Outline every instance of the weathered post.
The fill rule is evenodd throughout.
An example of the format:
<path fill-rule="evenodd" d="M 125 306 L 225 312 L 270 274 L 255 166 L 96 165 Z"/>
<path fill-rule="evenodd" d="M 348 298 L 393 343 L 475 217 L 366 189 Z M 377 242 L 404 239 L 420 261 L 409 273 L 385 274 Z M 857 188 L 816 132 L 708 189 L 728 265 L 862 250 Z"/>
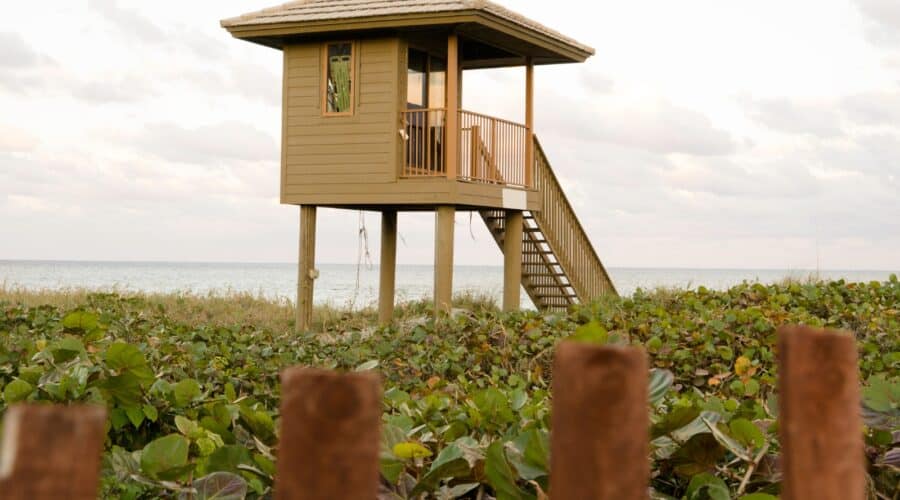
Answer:
<path fill-rule="evenodd" d="M 396 282 L 397 214 L 397 210 L 386 210 L 382 212 L 381 235 L 380 274 L 379 289 L 379 322 L 383 325 L 390 324 L 393 318 Z"/>
<path fill-rule="evenodd" d="M 864 446 L 862 432 L 856 341 L 851 333 L 828 331 L 799 326 L 779 328 L 779 383 L 780 429 L 784 477 L 781 497 L 786 500 L 862 500 L 865 496 Z"/>
<path fill-rule="evenodd" d="M 516 311 L 521 308 L 522 259 L 523 223 L 523 212 L 518 210 L 507 210 L 505 214 L 504 229 L 504 281 L 503 310 L 507 312 Z"/>
<path fill-rule="evenodd" d="M 379 480 L 379 461 L 381 406 L 381 390 L 378 376 L 373 373 L 340 374 L 328 371 L 304 368 L 291 368 L 282 373 L 281 426 L 275 489 L 275 498 L 285 500 L 375 499 L 377 495 Z"/>
<path fill-rule="evenodd" d="M 595 345 L 577 342 L 563 342 L 557 347 L 553 369 L 553 404 L 551 438 L 551 493 L 553 499 L 580 500 L 614 500 L 647 498 L 649 471 L 648 429 L 649 425 L 648 394 L 648 369 L 644 350 L 637 348 Z"/>
<path fill-rule="evenodd" d="M 436 215 L 435 230 L 435 258 L 434 281 L 434 299 L 435 315 L 439 316 L 443 313 L 450 313 L 452 309 L 452 286 L 454 259 L 454 246 L 455 216 L 456 210 L 454 206 L 438 206 L 435 211 Z"/>
<path fill-rule="evenodd" d="M 61 498 L 73 500 L 95 500 L 98 494 L 100 464 L 105 434 L 106 412 L 103 407 L 94 406 L 14 405 L 6 413 L 3 428 L 3 441 L 0 453 L 0 498 L 7 500 L 21 500 Z"/>
<path fill-rule="evenodd" d="M 296 321 L 296 333 L 302 333 L 308 330 L 312 321 L 314 290 L 314 284 L 317 277 L 315 266 L 316 229 L 316 218 L 317 206 L 303 205 L 300 210 L 299 254 L 298 267 L 298 287 Z"/>

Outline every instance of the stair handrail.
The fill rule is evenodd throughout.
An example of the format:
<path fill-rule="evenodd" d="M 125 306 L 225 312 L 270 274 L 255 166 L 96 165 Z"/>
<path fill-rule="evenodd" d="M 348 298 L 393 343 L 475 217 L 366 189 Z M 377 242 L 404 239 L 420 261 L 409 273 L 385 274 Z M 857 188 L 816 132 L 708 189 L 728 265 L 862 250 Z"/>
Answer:
<path fill-rule="evenodd" d="M 541 225 L 547 239 L 554 238 L 551 246 L 557 255 L 557 259 L 569 275 L 569 280 L 573 285 L 577 284 L 576 292 L 584 303 L 593 299 L 607 291 L 619 295 L 607 271 L 576 214 L 557 177 L 536 135 L 533 135 L 535 157 L 534 158 L 536 174 L 535 183 L 537 185 L 537 178 L 542 173 L 546 174 L 557 194 L 562 210 L 568 212 L 569 216 L 564 218 L 571 224 L 575 226 L 576 232 L 597 267 L 602 274 L 602 278 L 598 284 L 597 290 L 590 290 L 591 286 L 585 286 L 587 278 L 574 273 L 574 264 L 571 258 L 571 251 L 560 244 L 556 229 L 552 224 L 546 223 Z M 535 218 L 543 218 L 541 212 L 535 212 Z M 542 198 L 546 199 L 546 193 L 542 193 Z"/>

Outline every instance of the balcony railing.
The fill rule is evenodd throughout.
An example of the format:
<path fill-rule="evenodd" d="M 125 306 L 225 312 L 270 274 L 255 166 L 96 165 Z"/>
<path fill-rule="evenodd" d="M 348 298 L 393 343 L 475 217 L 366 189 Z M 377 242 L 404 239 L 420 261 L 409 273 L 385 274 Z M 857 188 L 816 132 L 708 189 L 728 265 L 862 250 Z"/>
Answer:
<path fill-rule="evenodd" d="M 526 165 L 527 126 L 477 113 L 460 110 L 459 115 L 459 129 L 456 143 L 459 165 L 454 171 L 455 177 L 464 181 L 505 185 L 520 187 L 530 187 L 532 177 L 525 168 L 533 169 L 533 165 Z M 446 126 L 447 110 L 440 108 L 406 110 L 403 115 L 405 142 L 402 178 L 447 177 L 449 166 L 446 162 L 446 148 L 451 147 Z"/>

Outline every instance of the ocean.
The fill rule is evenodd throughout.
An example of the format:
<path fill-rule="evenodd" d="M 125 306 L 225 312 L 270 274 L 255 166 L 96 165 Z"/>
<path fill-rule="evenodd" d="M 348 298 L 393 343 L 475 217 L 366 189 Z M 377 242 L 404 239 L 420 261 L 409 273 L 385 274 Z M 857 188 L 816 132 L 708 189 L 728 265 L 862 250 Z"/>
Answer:
<path fill-rule="evenodd" d="M 41 261 L 0 261 L 0 285 L 33 289 L 85 288 L 103 290 L 158 292 L 190 292 L 202 294 L 220 292 L 247 292 L 271 298 L 294 298 L 296 291 L 296 264 L 240 263 L 103 262 Z M 803 279 L 812 276 L 828 279 L 844 279 L 850 281 L 885 281 L 893 271 L 819 271 L 775 269 L 768 270 L 612 268 L 608 271 L 620 295 L 629 295 L 639 288 L 671 287 L 723 289 L 745 281 L 769 283 L 789 278 Z M 377 303 L 378 283 L 378 267 L 340 264 L 319 264 L 320 276 L 316 283 L 315 297 L 316 303 L 351 308 L 360 308 Z M 457 266 L 454 273 L 454 293 L 468 291 L 492 295 L 500 301 L 502 294 L 503 269 L 495 266 Z M 397 266 L 397 301 L 431 297 L 434 270 L 432 266 Z M 532 306 L 523 292 L 523 307 Z"/>

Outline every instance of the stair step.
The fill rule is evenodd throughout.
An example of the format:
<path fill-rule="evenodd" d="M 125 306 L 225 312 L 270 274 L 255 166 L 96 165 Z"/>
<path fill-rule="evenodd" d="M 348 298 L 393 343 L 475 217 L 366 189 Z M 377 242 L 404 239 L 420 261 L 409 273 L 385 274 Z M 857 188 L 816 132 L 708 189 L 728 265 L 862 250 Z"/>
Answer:
<path fill-rule="evenodd" d="M 543 294 L 537 294 L 534 298 L 543 299 L 553 298 L 560 299 L 577 299 L 579 296 L 572 294 L 555 294 L 551 295 Z"/>
<path fill-rule="evenodd" d="M 566 277 L 568 276 L 564 273 L 523 273 L 523 277 Z"/>
<path fill-rule="evenodd" d="M 527 255 L 552 255 L 555 253 L 551 250 L 545 250 L 547 251 L 541 250 L 537 251 L 531 250 L 523 250 L 522 254 Z"/>

